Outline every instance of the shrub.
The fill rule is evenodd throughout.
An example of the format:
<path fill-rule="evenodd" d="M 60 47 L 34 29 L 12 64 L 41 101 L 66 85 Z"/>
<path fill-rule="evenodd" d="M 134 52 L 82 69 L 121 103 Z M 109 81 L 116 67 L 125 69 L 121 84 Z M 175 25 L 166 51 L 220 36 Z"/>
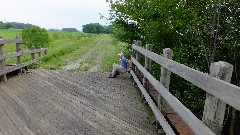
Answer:
<path fill-rule="evenodd" d="M 50 36 L 48 34 L 47 30 L 41 28 L 37 26 L 35 26 L 33 27 L 24 29 L 22 32 L 23 43 L 26 47 L 30 49 L 32 46 L 37 47 L 39 47 L 48 46 L 51 40 L 50 41 Z"/>

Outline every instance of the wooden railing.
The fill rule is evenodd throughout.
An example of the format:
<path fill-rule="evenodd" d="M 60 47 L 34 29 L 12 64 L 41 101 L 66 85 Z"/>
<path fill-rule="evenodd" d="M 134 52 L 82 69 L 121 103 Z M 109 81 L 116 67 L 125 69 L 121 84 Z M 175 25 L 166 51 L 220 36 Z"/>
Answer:
<path fill-rule="evenodd" d="M 133 53 L 131 59 L 135 67 L 131 72 L 134 79 L 152 110 L 163 129 L 166 134 L 170 135 L 174 135 L 175 133 L 165 118 L 165 107 L 169 105 L 181 118 L 190 128 L 195 134 L 200 135 L 208 135 L 219 134 L 221 133 L 224 117 L 226 107 L 226 103 L 231 106 L 240 111 L 240 88 L 234 85 L 229 83 L 230 82 L 233 69 L 232 65 L 225 62 L 216 62 L 211 65 L 210 74 L 206 74 L 171 60 L 171 56 L 172 52 L 171 49 L 164 49 L 163 55 L 159 55 L 155 53 L 150 51 L 152 45 L 148 45 L 144 48 L 140 47 L 141 42 L 136 42 L 132 45 Z M 176 74 L 181 77 L 190 82 L 196 86 L 207 92 L 204 109 L 203 119 L 201 121 L 173 95 L 169 91 L 170 76 L 171 72 Z M 150 65 L 152 60 L 161 65 L 161 76 L 160 81 L 153 77 L 149 72 Z M 158 98 L 158 105 L 156 105 L 146 89 L 146 81 L 147 79 L 160 94 Z M 145 55 L 145 63 L 144 67 L 139 63 L 140 54 Z M 140 71 L 145 77 L 139 79 L 135 74 Z"/>
<path fill-rule="evenodd" d="M 2 82 L 7 80 L 6 74 L 14 71 L 18 70 L 19 74 L 20 73 L 22 72 L 22 68 L 34 63 L 38 62 L 37 61 L 42 59 L 42 52 L 44 52 L 44 56 L 48 55 L 47 54 L 47 50 L 48 50 L 45 46 L 44 48 L 40 48 L 34 49 L 36 48 L 32 47 L 31 50 L 22 50 L 21 46 L 22 44 L 22 39 L 17 34 L 16 39 L 3 39 L 3 36 L 0 36 L 0 72 L 1 80 Z M 4 46 L 9 44 L 16 44 L 16 52 L 9 54 L 4 54 Z M 10 58 L 14 58 L 15 57 L 17 58 L 17 62 L 15 63 L 11 66 L 6 66 L 5 64 L 5 60 Z M 30 61 L 23 63 L 22 64 L 22 59 L 23 55 L 29 55 L 27 54 L 31 54 L 32 59 Z M 36 59 L 35 57 L 35 53 L 38 53 L 38 57 Z"/>

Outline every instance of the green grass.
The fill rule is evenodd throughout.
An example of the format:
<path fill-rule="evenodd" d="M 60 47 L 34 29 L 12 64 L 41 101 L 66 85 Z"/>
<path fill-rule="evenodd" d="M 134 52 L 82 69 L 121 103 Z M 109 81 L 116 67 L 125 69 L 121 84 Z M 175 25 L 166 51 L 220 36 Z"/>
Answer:
<path fill-rule="evenodd" d="M 89 58 L 85 61 L 80 63 L 80 66 L 76 69 L 74 70 L 77 71 L 89 71 L 89 69 L 90 69 L 92 64 L 94 60 L 94 59 L 95 58 L 91 57 Z"/>
<path fill-rule="evenodd" d="M 124 44 L 120 42 L 116 42 L 114 38 L 111 38 L 107 40 L 106 46 L 105 46 L 107 50 L 104 54 L 103 60 L 101 66 L 101 71 L 111 71 L 112 69 L 113 62 L 114 63 L 120 63 L 119 61 L 118 52 L 119 54 L 122 50 L 123 51 L 125 44 Z"/>
<path fill-rule="evenodd" d="M 88 71 L 98 61 L 99 53 L 102 58 L 100 62 L 100 70 L 98 71 L 105 72 L 110 72 L 112 69 L 112 63 L 120 63 L 117 54 L 122 51 L 123 53 L 126 46 L 126 44 L 118 41 L 114 38 L 109 35 L 100 34 L 100 35 L 78 33 L 58 32 L 53 32 L 49 32 L 52 40 L 48 48 L 48 55 L 43 58 L 41 61 L 36 64 L 41 68 L 52 69 L 59 69 L 63 66 L 68 64 L 69 61 L 74 62 L 81 58 L 84 54 L 90 50 L 90 49 L 94 51 L 93 55 L 90 56 L 80 63 L 80 67 L 74 70 L 76 71 Z M 15 38 L 19 34 L 21 33 L 21 30 L 0 30 L 0 35 L 4 35 L 4 38 L 11 39 Z M 4 53 L 8 54 L 16 51 L 16 44 L 6 45 L 4 49 L 5 49 Z M 153 113 L 148 105 L 144 103 L 143 107 L 144 107 L 149 118 L 154 115 Z M 11 64 L 16 63 L 16 58 L 6 59 L 5 62 L 7 64 Z M 23 62 L 31 60 L 31 55 L 23 55 Z M 141 100 L 141 91 L 136 89 L 138 92 L 137 96 L 139 101 Z M 59 35 L 59 39 L 54 39 L 54 35 L 55 33 L 55 38 Z M 141 105 L 140 101 L 139 103 L 140 107 Z M 36 58 L 38 55 L 36 53 Z M 25 49 L 24 47 L 23 45 L 23 49 Z"/>
<path fill-rule="evenodd" d="M 105 72 L 110 72 L 112 69 L 112 64 L 115 63 L 119 63 L 119 59 L 117 54 L 122 51 L 123 51 L 125 44 L 124 44 L 120 42 L 116 42 L 116 39 L 108 35 L 98 35 L 97 38 L 95 37 L 97 39 L 97 43 L 91 48 L 92 54 L 86 59 L 80 63 L 80 67 L 74 70 L 77 71 L 87 71 L 92 67 L 98 65 L 99 65 L 100 69 L 98 69 L 98 71 Z"/>
<path fill-rule="evenodd" d="M 56 40 L 50 44 L 48 54 L 49 55 L 44 58 L 43 57 L 40 67 L 48 69 L 59 69 L 63 66 L 67 65 L 69 62 L 73 62 L 78 60 L 79 59 L 87 52 L 91 49 L 94 51 L 94 55 L 89 56 L 89 57 L 80 63 L 80 67 L 76 69 L 73 70 L 78 71 L 87 71 L 94 65 L 96 58 L 100 53 L 104 52 L 102 61 L 100 64 L 100 71 L 104 72 L 108 72 L 112 70 L 112 64 L 115 63 L 119 62 L 117 54 L 123 50 L 125 45 L 125 44 L 119 42 L 115 39 L 109 35 L 106 35 L 102 34 L 100 35 L 92 35 L 82 36 L 81 39 L 66 39 Z"/>
<path fill-rule="evenodd" d="M 22 30 L 12 29 L 0 29 L 0 35 L 2 35 L 4 39 L 11 39 L 16 38 L 16 35 L 21 35 Z"/>
<path fill-rule="evenodd" d="M 21 35 L 22 30 L 10 29 L 0 29 L 0 35 L 2 35 L 4 39 L 12 39 L 16 38 L 16 35 Z M 8 45 L 4 46 L 4 54 L 8 54 L 13 52 L 16 51 L 16 45 L 14 44 L 6 44 Z"/>
<path fill-rule="evenodd" d="M 43 58 L 41 62 L 38 62 L 38 66 L 42 68 L 51 69 L 59 69 L 64 66 L 79 59 L 87 52 L 91 49 L 93 49 L 96 55 L 90 57 L 86 59 L 82 62 L 80 67 L 75 70 L 80 71 L 88 71 L 92 65 L 96 64 L 96 58 L 98 54 L 103 53 L 102 56 L 103 58 L 100 64 L 100 71 L 104 72 L 112 70 L 112 63 L 119 63 L 117 54 L 124 50 L 125 44 L 119 42 L 115 39 L 109 35 L 99 34 L 100 35 L 92 34 L 86 34 L 78 32 L 74 32 L 48 31 L 52 41 L 49 46 L 48 55 Z M 9 29 L 5 30 L 0 29 L 0 34 L 6 39 L 12 39 L 16 37 L 16 35 L 21 35 L 21 30 Z M 4 50 L 4 54 L 8 54 L 16 51 L 16 44 L 11 44 L 9 45 L 5 45 Z M 5 59 L 5 64 L 12 64 L 16 63 L 16 58 Z M 26 62 L 32 59 L 30 55 L 24 55 L 22 58 L 23 62 Z M 21 50 L 27 50 L 23 45 Z M 36 53 L 36 57 L 38 56 Z"/>
<path fill-rule="evenodd" d="M 60 67 L 68 64 L 67 63 L 70 61 L 75 61 L 79 58 L 96 44 L 99 37 L 95 36 L 90 36 L 92 37 L 87 37 L 83 38 L 80 40 L 62 40 L 62 42 L 61 43 L 55 42 L 51 45 L 49 47 L 48 56 L 42 59 L 41 67 L 49 69 L 58 69 L 62 68 Z"/>

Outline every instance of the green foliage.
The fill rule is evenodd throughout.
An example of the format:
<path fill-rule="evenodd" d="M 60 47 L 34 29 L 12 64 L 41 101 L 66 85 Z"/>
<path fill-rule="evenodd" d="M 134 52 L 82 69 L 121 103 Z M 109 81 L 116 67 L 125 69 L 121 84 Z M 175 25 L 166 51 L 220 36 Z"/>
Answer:
<path fill-rule="evenodd" d="M 1 20 L 0 23 L 0 29 L 6 29 L 7 28 L 5 22 L 4 24 Z"/>
<path fill-rule="evenodd" d="M 35 25 L 30 24 L 26 23 L 28 24 L 23 23 L 13 22 L 9 22 L 3 23 L 1 20 L 0 22 L 0 29 L 7 29 L 11 28 L 16 29 L 21 29 L 33 27 Z"/>
<path fill-rule="evenodd" d="M 71 32 L 57 31 L 49 31 L 49 34 L 52 40 L 66 39 L 70 39 L 74 40 L 77 39 L 75 40 L 80 40 L 81 38 L 90 36 L 89 34 L 85 34 L 80 32 Z"/>
<path fill-rule="evenodd" d="M 203 72 L 208 72 L 210 64 L 215 61 L 225 61 L 234 65 L 235 67 L 232 80 L 234 84 L 239 85 L 240 67 L 240 52 L 239 54 L 240 40 L 239 36 L 240 34 L 240 9 L 239 0 L 230 0 L 221 1 L 217 0 L 193 1 L 187 0 L 183 1 L 175 0 L 168 1 L 164 0 L 153 1 L 145 0 L 134 1 L 124 0 L 110 0 L 109 3 L 111 8 L 110 19 L 112 21 L 114 32 L 114 36 L 120 40 L 128 43 L 130 48 L 131 43 L 135 40 L 141 40 L 144 45 L 148 43 L 154 44 L 153 51 L 158 54 L 162 54 L 162 49 L 167 48 L 173 49 L 174 54 L 173 59 L 192 68 L 199 70 Z M 170 89 L 174 95 L 180 99 L 190 110 L 200 117 L 204 102 L 205 92 L 193 86 L 181 78 L 173 75 L 171 80 Z M 159 78 L 160 70 L 159 72 L 160 66 L 157 64 L 153 64 L 152 69 L 152 74 L 157 78 Z"/>
<path fill-rule="evenodd" d="M 42 59 L 41 67 L 49 69 L 59 69 L 63 66 L 70 64 L 71 62 L 75 62 L 80 59 L 82 59 L 81 63 L 79 68 L 75 69 L 75 71 L 88 71 L 95 63 L 99 63 L 100 65 L 100 71 L 107 72 L 111 71 L 112 69 L 112 64 L 120 61 L 119 60 L 118 56 L 116 55 L 123 50 L 123 46 L 125 46 L 126 45 L 120 42 L 115 42 L 114 43 L 115 39 L 109 35 L 104 34 L 98 35 L 93 35 L 93 33 L 90 37 L 89 34 L 83 34 L 84 37 L 79 40 L 77 39 L 68 39 L 53 40 L 55 41 L 50 43 L 49 48 L 48 55 Z M 94 52 L 94 53 L 90 55 L 86 56 L 83 56 L 90 50 Z M 102 56 L 103 57 L 99 59 L 101 53 Z M 63 32 L 58 32 L 61 33 Z M 64 33 L 67 34 L 69 33 Z M 101 61 L 100 63 L 98 62 Z"/>
<path fill-rule="evenodd" d="M 23 29 L 32 27 L 36 26 L 28 23 L 27 24 L 23 23 L 13 22 L 9 22 L 5 24 L 9 25 L 9 28 L 18 29 Z"/>
<path fill-rule="evenodd" d="M 30 49 L 32 46 L 37 47 L 41 47 L 48 46 L 50 42 L 50 38 L 48 34 L 47 30 L 41 28 L 37 26 L 29 28 L 23 30 L 22 32 L 23 44 L 27 46 L 26 47 Z"/>
<path fill-rule="evenodd" d="M 75 28 L 63 28 L 62 31 L 71 32 L 77 32 L 79 31 Z"/>
<path fill-rule="evenodd" d="M 21 35 L 22 31 L 23 30 L 17 29 L 1 29 L 0 31 L 0 35 L 2 35 L 4 39 L 12 39 L 16 38 L 16 35 Z"/>
<path fill-rule="evenodd" d="M 53 33 L 52 36 L 53 39 L 56 40 L 60 39 L 61 37 L 59 33 Z"/>
<path fill-rule="evenodd" d="M 84 28 L 82 29 L 84 33 L 92 33 L 96 34 L 103 33 L 109 34 L 112 33 L 112 26 L 103 26 L 98 23 L 89 23 L 91 24 L 87 24 L 82 26 Z"/>

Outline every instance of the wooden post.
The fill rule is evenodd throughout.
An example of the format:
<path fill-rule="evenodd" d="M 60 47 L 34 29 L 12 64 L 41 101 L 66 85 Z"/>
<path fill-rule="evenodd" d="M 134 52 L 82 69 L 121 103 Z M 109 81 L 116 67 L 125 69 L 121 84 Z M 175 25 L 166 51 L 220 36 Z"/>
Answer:
<path fill-rule="evenodd" d="M 6 67 L 5 66 L 4 60 L 0 60 L 0 70 L 2 70 Z M 4 55 L 4 44 L 0 44 L 0 55 Z M 6 82 L 7 80 L 7 79 L 6 75 L 1 75 L 1 80 L 2 82 Z M 0 35 L 0 40 L 3 40 L 3 36 Z"/>
<path fill-rule="evenodd" d="M 21 52 L 22 51 L 21 48 L 21 44 L 20 43 L 16 43 L 16 52 Z M 15 64 L 20 65 L 22 64 L 22 54 L 21 56 L 17 56 L 17 63 Z M 22 68 L 20 68 L 19 70 L 18 68 L 18 73 L 22 73 Z M 16 39 L 20 39 L 21 37 L 18 35 L 16 35 Z"/>
<path fill-rule="evenodd" d="M 132 49 L 132 57 L 136 58 L 136 50 Z M 134 64 L 132 65 L 132 69 L 135 73 L 135 68 L 136 68 Z M 136 45 L 137 43 L 137 41 L 135 40 L 133 40 L 133 44 Z"/>
<path fill-rule="evenodd" d="M 226 107 L 226 103 L 225 103 L 217 98 L 208 93 L 207 92 L 206 97 L 204 109 L 202 121 L 217 135 L 221 135 L 225 112 Z M 229 64 L 230 63 L 223 62 L 219 61 L 221 62 L 216 62 L 211 64 L 210 71 L 210 76 L 215 77 L 227 82 L 230 82 L 233 70 L 233 65 Z"/>
<path fill-rule="evenodd" d="M 137 50 L 136 52 L 136 59 L 139 63 L 140 59 L 140 54 Z M 136 75 L 138 75 L 138 70 L 136 66 L 135 65 L 135 70 L 134 70 Z M 136 45 L 139 46 L 143 45 L 142 44 L 141 40 L 140 42 L 139 40 Z"/>
<path fill-rule="evenodd" d="M 147 69 L 147 71 L 151 71 L 151 66 L 152 60 L 145 56 L 145 69 Z M 147 44 L 146 47 L 147 50 L 152 51 L 153 47 L 153 45 L 151 44 Z"/>
<path fill-rule="evenodd" d="M 132 57 L 136 58 L 136 50 L 132 49 Z M 136 45 L 137 45 L 137 41 L 135 40 L 133 40 L 133 44 Z"/>
<path fill-rule="evenodd" d="M 145 66 L 144 66 L 147 71 L 150 72 L 151 72 L 151 66 L 152 60 L 145 56 Z M 143 79 L 143 86 L 148 92 L 149 89 L 148 82 L 146 78 L 144 76 Z M 152 51 L 153 45 L 151 44 L 147 44 L 146 47 L 147 50 Z M 144 96 L 142 94 L 142 102 L 144 100 Z"/>
<path fill-rule="evenodd" d="M 169 90 L 170 78 L 171 72 L 167 69 L 163 67 L 161 67 L 161 71 L 160 82 L 167 90 Z M 158 107 L 165 117 L 166 114 L 167 104 L 167 103 L 164 98 L 163 99 L 159 93 L 158 100 Z M 167 48 L 163 49 L 163 57 L 165 57 L 169 59 L 172 59 L 173 52 L 170 48 Z M 157 131 L 158 130 L 162 130 L 160 125 L 159 122 L 156 122 Z"/>
<path fill-rule="evenodd" d="M 169 90 L 170 78 L 171 72 L 167 69 L 163 67 L 161 67 L 161 71 L 160 82 L 167 90 Z M 158 106 L 162 113 L 165 113 L 166 109 L 167 103 L 161 96 L 162 95 L 159 95 L 158 100 Z M 170 48 L 166 48 L 164 49 L 163 50 L 163 57 L 165 57 L 169 59 L 172 59 L 173 52 L 172 51 Z"/>
<path fill-rule="evenodd" d="M 41 60 L 42 54 L 41 56 L 41 51 L 39 51 L 38 54 L 38 58 L 40 58 Z M 38 48 L 39 49 L 41 49 L 40 45 Z"/>
<path fill-rule="evenodd" d="M 44 51 L 44 56 L 47 56 L 47 50 Z M 48 47 L 44 46 L 45 49 Z"/>
<path fill-rule="evenodd" d="M 31 53 L 32 60 L 35 60 L 35 53 Z M 31 50 L 35 50 L 35 48 L 36 47 L 32 46 Z"/>

